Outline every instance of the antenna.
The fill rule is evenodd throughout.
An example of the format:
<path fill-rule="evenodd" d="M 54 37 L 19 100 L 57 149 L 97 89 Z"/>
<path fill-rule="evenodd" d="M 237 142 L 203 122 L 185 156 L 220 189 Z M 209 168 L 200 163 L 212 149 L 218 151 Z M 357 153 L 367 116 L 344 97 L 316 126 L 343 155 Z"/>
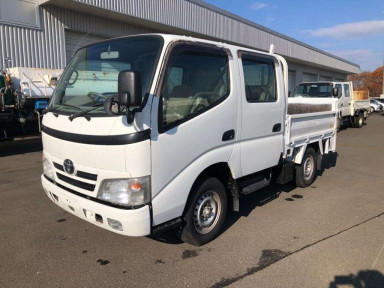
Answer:
<path fill-rule="evenodd" d="M 272 44 L 270 46 L 269 52 L 270 54 L 274 54 L 275 50 L 275 46 L 276 45 Z"/>
<path fill-rule="evenodd" d="M 82 38 L 79 42 L 74 50 L 73 55 L 72 53 L 72 58 L 73 56 L 77 50 L 79 46 L 83 41 L 84 40 L 85 40 L 91 31 L 88 31 L 86 35 L 82 37 Z"/>

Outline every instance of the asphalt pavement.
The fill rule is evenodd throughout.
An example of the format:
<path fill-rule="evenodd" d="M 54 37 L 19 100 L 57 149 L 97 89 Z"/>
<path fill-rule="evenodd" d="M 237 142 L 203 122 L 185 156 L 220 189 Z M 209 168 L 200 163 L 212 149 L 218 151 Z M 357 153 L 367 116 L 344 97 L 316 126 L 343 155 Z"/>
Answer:
<path fill-rule="evenodd" d="M 216 240 L 199 248 L 180 242 L 172 232 L 155 239 L 146 237 L 136 238 L 125 237 L 94 226 L 60 209 L 49 200 L 41 187 L 40 176 L 42 172 L 41 155 L 42 147 L 39 139 L 0 144 L 0 287 L 248 287 L 384 287 L 384 117 L 378 113 L 368 118 L 367 125 L 360 129 L 350 128 L 341 130 L 337 139 L 337 153 L 325 157 L 323 169 L 313 185 L 307 188 L 297 188 L 292 185 L 275 185 L 243 198 L 240 204 L 241 213 L 230 213 L 224 231 Z"/>

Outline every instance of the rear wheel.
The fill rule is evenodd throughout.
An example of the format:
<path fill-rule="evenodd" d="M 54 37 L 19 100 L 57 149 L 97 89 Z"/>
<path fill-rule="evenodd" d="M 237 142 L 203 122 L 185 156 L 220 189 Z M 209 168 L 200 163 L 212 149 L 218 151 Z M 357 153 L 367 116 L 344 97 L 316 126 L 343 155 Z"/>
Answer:
<path fill-rule="evenodd" d="M 358 116 L 355 116 L 354 123 L 354 127 L 357 128 L 361 128 L 364 124 L 364 115 L 361 113 L 359 113 Z"/>
<path fill-rule="evenodd" d="M 219 234 L 224 224 L 225 218 L 227 211 L 227 196 L 225 187 L 217 178 L 205 178 L 197 185 L 192 192 L 193 198 L 188 205 L 189 205 L 184 216 L 184 223 L 180 235 L 181 240 L 192 245 L 199 246 L 206 244 L 216 238 Z"/>
<path fill-rule="evenodd" d="M 307 187 L 313 183 L 315 179 L 316 175 L 317 163 L 316 154 L 313 148 L 312 147 L 308 147 L 306 151 L 301 165 L 297 166 L 296 167 L 296 186 L 304 188 Z"/>

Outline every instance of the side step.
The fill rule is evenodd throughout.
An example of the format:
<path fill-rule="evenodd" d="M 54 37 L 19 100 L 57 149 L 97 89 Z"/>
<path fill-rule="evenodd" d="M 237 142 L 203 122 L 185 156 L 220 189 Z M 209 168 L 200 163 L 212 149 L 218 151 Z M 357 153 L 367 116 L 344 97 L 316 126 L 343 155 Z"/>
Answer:
<path fill-rule="evenodd" d="M 248 195 L 269 185 L 271 181 L 272 176 L 271 171 L 268 175 L 264 175 L 264 174 L 256 176 L 253 178 L 249 178 L 240 182 L 239 183 L 240 193 L 244 195 Z"/>

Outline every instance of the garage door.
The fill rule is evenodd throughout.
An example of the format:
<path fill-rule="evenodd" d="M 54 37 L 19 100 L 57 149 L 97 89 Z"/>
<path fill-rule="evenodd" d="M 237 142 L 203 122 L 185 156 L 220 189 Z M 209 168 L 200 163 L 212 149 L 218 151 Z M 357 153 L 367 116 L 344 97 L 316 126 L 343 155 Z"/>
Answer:
<path fill-rule="evenodd" d="M 303 82 L 312 82 L 316 81 L 316 76 L 315 74 L 303 73 Z"/>
<path fill-rule="evenodd" d="M 66 56 L 66 58 L 67 64 L 76 51 L 76 50 L 84 46 L 100 41 L 107 39 L 102 37 L 91 35 L 85 33 L 81 33 L 68 30 L 66 30 L 65 33 Z"/>
<path fill-rule="evenodd" d="M 326 76 L 324 76 L 320 75 L 319 80 L 320 81 L 332 81 L 332 77 Z"/>
<path fill-rule="evenodd" d="M 295 71 L 289 71 L 288 74 L 288 78 L 289 90 L 291 93 L 292 96 L 294 92 L 294 91 L 296 84 L 295 86 L 296 80 L 296 75 Z"/>

